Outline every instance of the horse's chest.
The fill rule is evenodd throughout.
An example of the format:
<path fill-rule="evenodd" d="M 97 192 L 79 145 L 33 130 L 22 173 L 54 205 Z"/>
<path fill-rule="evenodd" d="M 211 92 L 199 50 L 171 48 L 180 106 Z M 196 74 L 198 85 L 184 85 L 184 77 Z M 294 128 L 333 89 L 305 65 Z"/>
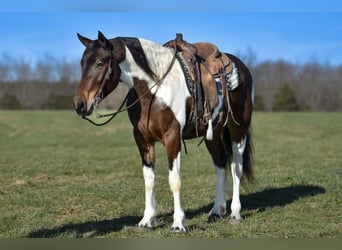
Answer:
<path fill-rule="evenodd" d="M 147 140 L 158 141 L 163 141 L 164 135 L 169 133 L 172 131 L 180 132 L 180 125 L 173 112 L 170 107 L 169 107 L 164 104 L 157 101 L 152 104 L 148 105 L 144 105 L 142 109 L 141 108 L 140 118 L 138 122 L 137 126 L 139 130 L 144 136 Z"/>

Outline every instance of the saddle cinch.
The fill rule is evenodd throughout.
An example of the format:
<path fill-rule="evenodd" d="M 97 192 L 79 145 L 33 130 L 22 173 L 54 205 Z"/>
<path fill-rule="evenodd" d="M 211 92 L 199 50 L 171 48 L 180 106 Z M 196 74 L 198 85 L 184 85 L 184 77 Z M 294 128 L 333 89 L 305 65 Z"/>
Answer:
<path fill-rule="evenodd" d="M 212 122 L 217 116 L 219 109 L 222 109 L 222 101 L 220 103 L 220 97 L 222 99 L 222 90 L 224 90 L 226 86 L 225 81 L 225 75 L 229 74 L 232 70 L 232 64 L 228 56 L 220 52 L 218 48 L 213 43 L 203 42 L 190 44 L 184 40 L 182 34 L 176 34 L 176 39 L 166 43 L 163 45 L 177 50 L 179 59 L 184 62 L 186 70 L 182 70 L 188 72 L 191 79 L 194 86 L 190 86 L 190 88 L 196 89 L 196 85 L 203 90 L 205 98 L 205 103 L 203 104 L 201 96 L 195 96 L 198 104 L 196 110 L 199 116 L 202 116 L 207 119 L 208 126 L 206 138 L 208 140 L 212 140 Z M 200 90 L 196 95 L 200 95 Z"/>

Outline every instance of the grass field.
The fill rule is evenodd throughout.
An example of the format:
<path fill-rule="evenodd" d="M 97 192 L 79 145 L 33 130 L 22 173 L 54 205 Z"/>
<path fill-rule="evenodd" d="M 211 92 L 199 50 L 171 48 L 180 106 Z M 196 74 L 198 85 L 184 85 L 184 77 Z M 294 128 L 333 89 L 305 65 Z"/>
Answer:
<path fill-rule="evenodd" d="M 139 228 L 136 226 L 143 214 L 144 206 L 144 191 L 141 164 L 126 114 L 121 114 L 108 125 L 100 128 L 92 126 L 81 119 L 72 111 L 0 111 L 0 238 L 21 237 L 101 237 L 120 238 L 143 237 L 234 238 L 272 238 L 305 237 L 342 238 L 341 182 L 342 172 L 342 113 L 255 113 L 253 120 L 253 134 L 255 153 L 255 171 L 258 184 L 251 190 L 242 189 L 241 197 L 243 222 L 239 224 L 230 224 L 227 217 L 210 224 L 206 223 L 207 215 L 212 206 L 215 192 L 215 175 L 213 166 L 204 145 L 197 147 L 197 140 L 187 142 L 189 154 L 182 156 L 182 199 L 187 218 L 186 222 L 187 234 L 179 234 L 171 232 L 173 205 L 172 196 L 168 184 L 168 172 L 164 150 L 160 144 L 157 148 L 156 185 L 156 197 L 159 225 L 153 230 Z M 230 174 L 227 201 L 229 207 L 232 189 Z"/>

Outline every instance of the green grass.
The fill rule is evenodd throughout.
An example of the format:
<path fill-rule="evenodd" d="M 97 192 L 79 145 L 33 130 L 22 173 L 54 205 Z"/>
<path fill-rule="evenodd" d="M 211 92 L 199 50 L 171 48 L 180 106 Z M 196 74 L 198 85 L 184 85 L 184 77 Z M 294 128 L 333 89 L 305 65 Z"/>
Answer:
<path fill-rule="evenodd" d="M 164 149 L 160 144 L 157 148 L 156 185 L 156 198 L 159 223 L 154 230 L 142 229 L 136 226 L 143 214 L 144 206 L 144 190 L 141 163 L 126 114 L 121 114 L 108 125 L 100 128 L 93 126 L 79 118 L 73 111 L 0 111 L 0 237 L 97 237 L 120 238 L 140 237 L 237 238 L 262 238 L 315 237 L 334 238 L 342 236 L 341 184 L 342 168 L 342 113 L 255 113 L 253 119 L 253 137 L 255 152 L 255 170 L 258 183 L 253 190 L 242 189 L 241 195 L 243 223 L 237 224 L 230 224 L 227 217 L 210 224 L 206 223 L 207 215 L 213 204 L 215 189 L 215 175 L 213 166 L 204 145 L 197 147 L 197 140 L 187 142 L 189 154 L 182 156 L 182 199 L 187 218 L 186 220 L 187 234 L 179 234 L 171 232 L 173 205 L 172 196 L 168 184 L 168 171 Z M 227 199 L 229 207 L 232 190 L 230 174 Z"/>

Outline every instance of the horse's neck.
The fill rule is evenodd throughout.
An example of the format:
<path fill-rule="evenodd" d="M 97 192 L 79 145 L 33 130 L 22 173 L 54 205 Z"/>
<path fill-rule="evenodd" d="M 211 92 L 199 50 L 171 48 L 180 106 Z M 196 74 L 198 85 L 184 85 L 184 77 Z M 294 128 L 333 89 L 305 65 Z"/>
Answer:
<path fill-rule="evenodd" d="M 157 78 L 160 79 L 166 72 L 170 66 L 172 61 L 173 54 L 171 50 L 170 49 L 163 46 L 154 42 L 143 39 L 140 39 L 140 41 L 152 71 L 155 73 Z"/>
<path fill-rule="evenodd" d="M 133 78 L 138 78 L 139 80 L 143 80 L 148 83 L 156 82 L 155 81 L 162 78 L 168 69 L 171 65 L 173 54 L 171 50 L 160 45 L 154 42 L 143 39 L 139 39 L 142 48 L 146 57 L 149 66 L 155 75 L 153 78 L 149 75 L 136 63 L 130 50 L 126 46 L 126 59 L 120 65 L 122 71 L 121 80 L 131 89 L 134 85 Z"/>

